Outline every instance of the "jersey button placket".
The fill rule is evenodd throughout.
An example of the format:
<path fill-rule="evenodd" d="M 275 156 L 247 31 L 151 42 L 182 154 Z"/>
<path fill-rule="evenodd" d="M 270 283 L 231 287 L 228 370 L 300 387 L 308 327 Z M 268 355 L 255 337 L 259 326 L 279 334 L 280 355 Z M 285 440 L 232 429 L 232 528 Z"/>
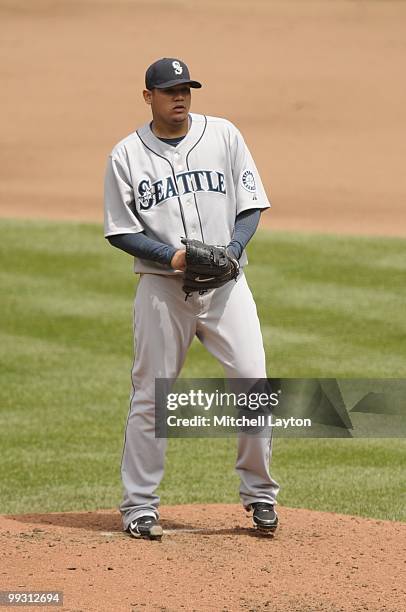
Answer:
<path fill-rule="evenodd" d="M 186 219 L 186 224 L 189 238 L 196 238 L 196 227 L 190 223 L 190 210 L 192 202 L 190 197 L 181 196 L 182 203 Z M 177 175 L 187 170 L 183 162 L 181 154 L 177 150 L 174 154 L 174 164 L 176 176 Z M 182 181 L 177 179 L 178 189 L 182 190 Z"/>
<path fill-rule="evenodd" d="M 184 170 L 184 167 L 182 158 L 180 153 L 176 151 L 174 154 L 174 165 L 176 173 L 181 172 Z"/>

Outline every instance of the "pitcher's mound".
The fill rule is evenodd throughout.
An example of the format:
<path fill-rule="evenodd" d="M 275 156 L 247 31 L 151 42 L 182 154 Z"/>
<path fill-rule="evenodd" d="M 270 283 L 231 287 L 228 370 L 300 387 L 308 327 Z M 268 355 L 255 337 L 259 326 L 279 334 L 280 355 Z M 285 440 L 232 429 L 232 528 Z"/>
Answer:
<path fill-rule="evenodd" d="M 114 511 L 42 514 L 0 517 L 1 543 L 1 590 L 63 591 L 64 610 L 73 612 L 158 610 L 162 612 L 197 611 L 247 611 L 300 612 L 377 611 L 398 612 L 405 607 L 405 524 L 327 513 L 279 507 L 280 527 L 273 538 L 259 535 L 252 527 L 251 518 L 238 505 L 187 505 L 161 508 L 161 521 L 165 532 L 162 542 L 135 540 L 121 532 L 120 516 Z"/>

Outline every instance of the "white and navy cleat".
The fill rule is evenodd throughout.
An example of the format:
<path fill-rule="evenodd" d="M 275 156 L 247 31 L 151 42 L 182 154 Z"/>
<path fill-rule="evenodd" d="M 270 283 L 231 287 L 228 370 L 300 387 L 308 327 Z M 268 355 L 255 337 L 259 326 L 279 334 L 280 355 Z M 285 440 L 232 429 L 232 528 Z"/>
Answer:
<path fill-rule="evenodd" d="M 252 504 L 253 513 L 252 517 L 254 526 L 262 533 L 272 534 L 276 531 L 278 524 L 278 516 L 272 504 L 263 502 L 259 502 Z"/>
<path fill-rule="evenodd" d="M 146 515 L 138 518 L 131 522 L 126 531 L 134 538 L 141 538 L 153 540 L 161 540 L 163 534 L 163 530 L 161 525 L 159 525 L 156 518 L 152 516 Z"/>

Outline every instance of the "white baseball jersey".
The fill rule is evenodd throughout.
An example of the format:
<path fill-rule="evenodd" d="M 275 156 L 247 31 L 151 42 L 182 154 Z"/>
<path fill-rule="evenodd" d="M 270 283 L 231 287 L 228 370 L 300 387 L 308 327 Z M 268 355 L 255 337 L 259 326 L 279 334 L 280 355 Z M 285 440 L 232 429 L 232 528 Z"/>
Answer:
<path fill-rule="evenodd" d="M 267 209 L 270 205 L 255 164 L 240 132 L 232 123 L 224 119 L 190 113 L 190 129 L 182 141 L 174 147 L 162 141 L 153 134 L 149 122 L 116 145 L 109 156 L 105 178 L 105 236 L 143 232 L 149 237 L 179 249 L 184 248 L 181 242 L 182 237 L 194 238 L 210 244 L 227 245 L 232 239 L 236 216 L 243 211 L 250 209 Z M 166 266 L 152 261 L 135 259 L 135 273 L 173 274 L 178 273 Z M 240 259 L 241 267 L 248 263 L 245 250 Z"/>

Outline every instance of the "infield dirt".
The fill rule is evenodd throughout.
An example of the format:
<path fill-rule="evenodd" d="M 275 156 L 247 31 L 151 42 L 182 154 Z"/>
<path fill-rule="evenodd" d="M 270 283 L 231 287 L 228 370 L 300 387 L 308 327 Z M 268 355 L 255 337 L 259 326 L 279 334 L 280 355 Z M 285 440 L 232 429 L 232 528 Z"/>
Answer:
<path fill-rule="evenodd" d="M 1 517 L 2 589 L 46 589 L 64 591 L 64 610 L 71 612 L 111 612 L 151 610 L 170 612 L 188 611 L 205 612 L 263 611 L 286 612 L 401 612 L 405 598 L 405 524 L 280 507 L 281 527 L 274 538 L 259 535 L 252 529 L 251 518 L 237 505 L 185 505 L 162 508 L 162 522 L 165 532 L 161 543 L 133 539 L 122 532 L 118 512 L 49 514 Z"/>
<path fill-rule="evenodd" d="M 406 85 L 403 76 L 406 63 L 406 2 L 393 1 L 298 1 L 186 0 L 0 0 L 2 31 L 0 70 L 2 85 L 2 146 L 0 152 L 0 216 L 101 220 L 103 175 L 107 155 L 115 143 L 150 119 L 141 94 L 146 66 L 161 56 L 179 56 L 188 62 L 193 76 L 204 83 L 202 90 L 193 93 L 192 111 L 230 118 L 243 132 L 273 203 L 273 211 L 263 216 L 263 223 L 277 229 L 406 235 L 406 138 Z"/>

